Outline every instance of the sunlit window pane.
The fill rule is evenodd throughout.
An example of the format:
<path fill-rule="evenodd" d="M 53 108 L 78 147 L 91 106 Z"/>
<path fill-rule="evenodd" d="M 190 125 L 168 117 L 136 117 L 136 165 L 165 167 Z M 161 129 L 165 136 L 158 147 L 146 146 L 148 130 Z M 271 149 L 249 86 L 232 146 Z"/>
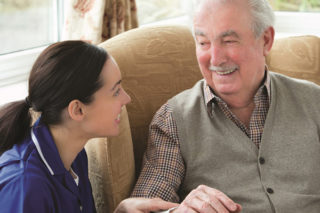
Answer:
<path fill-rule="evenodd" d="M 175 17 L 180 16 L 185 14 L 185 10 L 184 9 L 185 5 L 183 3 L 187 4 L 189 3 L 185 0 L 136 0 L 137 7 L 138 9 L 138 13 L 139 25 L 147 24 L 150 23 L 166 19 Z"/>
<path fill-rule="evenodd" d="M 320 0 L 269 0 L 274 10 L 281 11 L 290 11 L 309 12 L 320 12 Z"/>
<path fill-rule="evenodd" d="M 57 17 L 55 5 L 55 0 L 0 0 L 0 54 L 3 54 L 40 46 L 56 41 L 56 22 L 55 17 Z"/>

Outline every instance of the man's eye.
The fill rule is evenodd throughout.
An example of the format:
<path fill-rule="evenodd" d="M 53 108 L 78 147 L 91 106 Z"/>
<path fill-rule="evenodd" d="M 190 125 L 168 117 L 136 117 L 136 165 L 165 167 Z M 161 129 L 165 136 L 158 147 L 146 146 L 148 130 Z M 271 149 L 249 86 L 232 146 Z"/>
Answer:
<path fill-rule="evenodd" d="M 237 41 L 233 40 L 226 40 L 223 42 L 231 44 L 229 43 L 235 43 Z"/>
<path fill-rule="evenodd" d="M 199 42 L 201 41 L 198 42 L 199 46 L 205 47 L 206 46 L 210 44 L 207 42 Z"/>

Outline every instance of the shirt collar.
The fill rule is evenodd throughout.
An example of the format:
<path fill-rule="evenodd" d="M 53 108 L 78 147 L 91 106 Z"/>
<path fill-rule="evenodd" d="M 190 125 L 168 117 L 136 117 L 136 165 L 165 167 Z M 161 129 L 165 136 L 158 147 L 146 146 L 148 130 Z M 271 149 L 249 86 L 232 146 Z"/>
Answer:
<path fill-rule="evenodd" d="M 54 142 L 51 134 L 47 126 L 41 123 L 40 118 L 34 125 L 31 129 L 31 136 L 32 140 L 35 145 L 38 152 L 41 158 L 51 174 L 52 175 L 56 175 L 65 173 L 66 171 L 63 164 L 56 146 Z"/>
<path fill-rule="evenodd" d="M 215 103 L 215 101 L 222 101 L 222 99 L 216 95 L 209 85 L 205 82 L 203 85 L 204 97 L 205 103 L 207 107 L 209 112 L 213 111 L 212 110 L 212 105 L 216 104 Z M 254 95 L 256 96 L 263 91 L 264 87 L 265 88 L 267 92 L 269 102 L 269 104 L 271 100 L 270 79 L 270 75 L 267 66 L 265 66 L 265 76 L 262 84 L 257 91 L 258 92 Z"/>

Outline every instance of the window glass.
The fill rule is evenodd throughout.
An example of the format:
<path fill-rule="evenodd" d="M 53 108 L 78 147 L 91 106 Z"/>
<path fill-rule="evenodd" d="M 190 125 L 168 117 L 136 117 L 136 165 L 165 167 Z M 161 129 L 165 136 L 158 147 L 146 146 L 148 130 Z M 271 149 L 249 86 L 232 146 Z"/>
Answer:
<path fill-rule="evenodd" d="M 0 55 L 8 53 L 44 45 L 56 41 L 57 30 L 56 9 L 55 7 L 56 1 L 48 0 L 0 0 Z"/>
<path fill-rule="evenodd" d="M 274 10 L 281 11 L 287 11 L 298 12 L 296 11 L 303 12 L 320 12 L 320 0 L 269 0 Z"/>
<path fill-rule="evenodd" d="M 196 0 L 140 0 L 136 0 L 138 11 L 139 26 L 146 24 L 184 15 L 191 12 L 192 5 L 194 5 Z M 320 12 L 320 0 L 268 0 L 275 11 L 301 12 Z"/>
<path fill-rule="evenodd" d="M 184 9 L 185 5 L 183 4 L 189 5 L 188 1 L 184 0 L 136 0 L 139 24 L 140 25 L 146 24 L 166 19 L 175 17 L 180 16 L 185 14 L 185 10 Z"/>

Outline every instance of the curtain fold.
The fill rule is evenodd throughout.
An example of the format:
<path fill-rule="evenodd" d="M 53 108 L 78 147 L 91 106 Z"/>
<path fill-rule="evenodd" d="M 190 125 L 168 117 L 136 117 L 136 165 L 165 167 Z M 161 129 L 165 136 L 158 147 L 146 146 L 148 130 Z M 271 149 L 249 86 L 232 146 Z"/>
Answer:
<path fill-rule="evenodd" d="M 122 32 L 138 27 L 137 12 L 135 0 L 69 0 L 64 2 L 65 14 L 65 20 L 62 39 L 65 40 L 79 39 L 88 41 L 93 44 L 98 44 Z"/>

